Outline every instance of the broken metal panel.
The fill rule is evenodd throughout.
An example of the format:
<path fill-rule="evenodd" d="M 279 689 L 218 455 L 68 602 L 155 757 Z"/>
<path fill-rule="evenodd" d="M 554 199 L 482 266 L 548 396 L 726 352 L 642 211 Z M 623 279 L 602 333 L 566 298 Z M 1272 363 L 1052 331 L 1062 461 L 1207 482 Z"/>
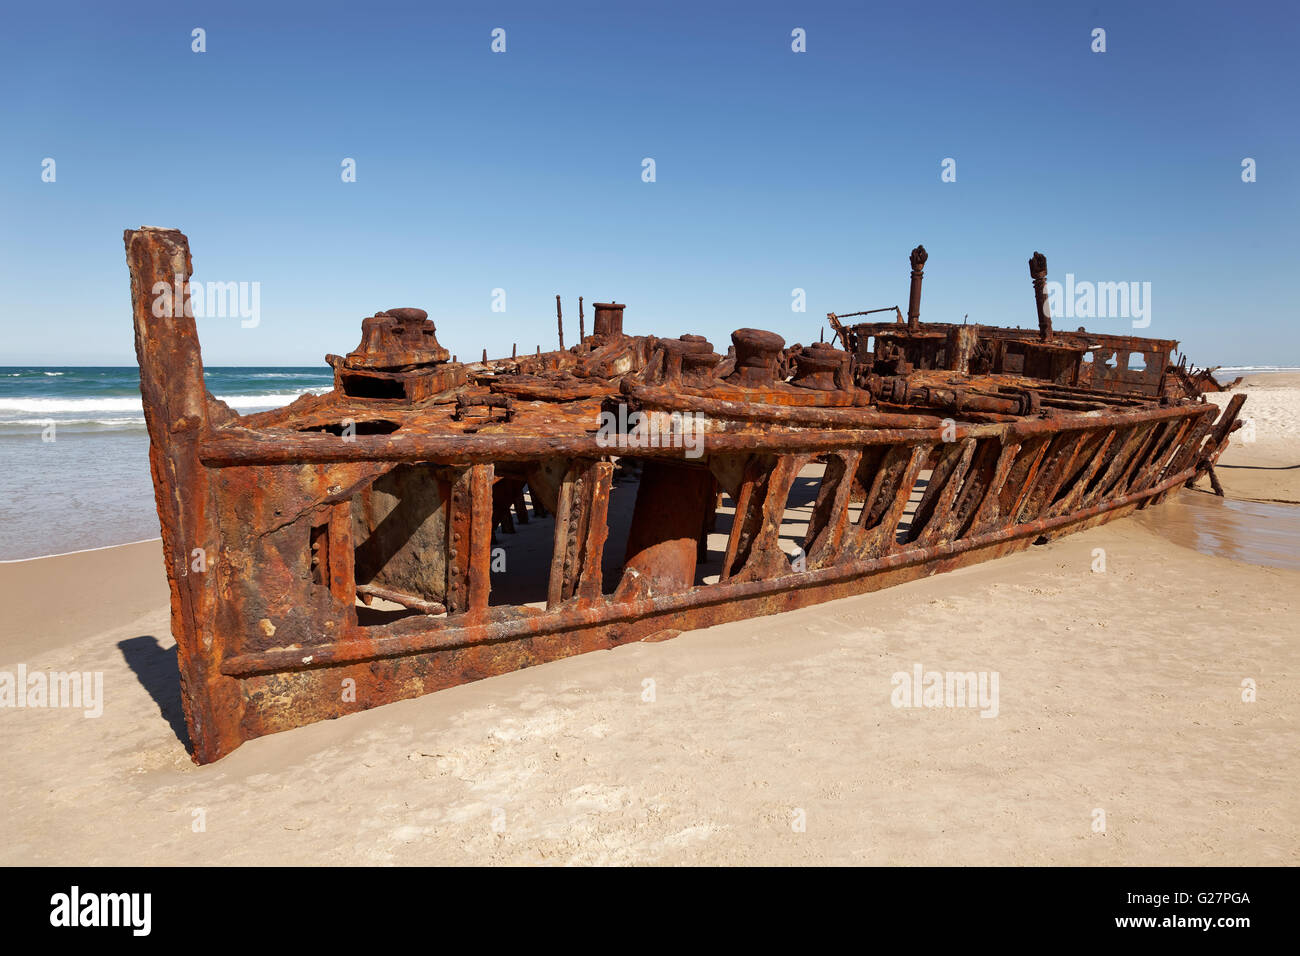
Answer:
<path fill-rule="evenodd" d="M 184 290 L 190 267 L 187 240 L 176 231 L 141 229 L 126 235 L 151 460 L 168 564 L 184 704 L 196 761 L 208 763 L 254 737 L 565 656 L 861 593 L 1020 550 L 1038 538 L 1075 531 L 1147 506 L 1214 467 L 1241 412 L 1237 397 L 1222 415 L 1159 364 L 1176 342 L 1053 331 L 1048 320 L 1029 330 L 919 322 L 920 285 L 927 254 L 914 249 L 908 320 L 848 326 L 829 316 L 842 350 L 829 344 L 793 345 L 766 329 L 738 329 L 725 357 L 701 336 L 628 336 L 622 303 L 596 303 L 593 332 L 568 349 L 468 364 L 451 361 L 422 309 L 389 309 L 364 319 L 361 345 L 345 357 L 329 356 L 336 388 L 269 412 L 240 416 L 206 394 L 192 317 L 153 314 L 157 287 Z M 492 603 L 492 535 L 515 533 L 515 519 L 554 521 L 545 604 Z M 797 561 L 781 545 L 791 490 L 813 464 L 822 469 Z M 609 542 L 611 492 L 616 466 L 622 482 L 637 482 L 628 538 Z M 734 514 L 722 553 L 707 550 L 716 511 L 730 503 Z M 1146 355 L 1148 368 L 1098 373 L 1095 356 Z M 196 547 L 213 551 L 209 571 L 193 573 L 185 560 Z M 703 561 L 721 561 L 717 582 L 704 584 Z M 618 580 L 601 576 L 606 557 L 622 564 Z M 611 413 L 619 423 L 617 436 L 602 429 Z"/>
<path fill-rule="evenodd" d="M 625 550 L 624 577 L 618 592 L 619 599 L 628 600 L 691 587 L 695 582 L 700 537 L 716 498 L 714 477 L 704 464 L 646 459 L 642 465 L 630 530 Z"/>

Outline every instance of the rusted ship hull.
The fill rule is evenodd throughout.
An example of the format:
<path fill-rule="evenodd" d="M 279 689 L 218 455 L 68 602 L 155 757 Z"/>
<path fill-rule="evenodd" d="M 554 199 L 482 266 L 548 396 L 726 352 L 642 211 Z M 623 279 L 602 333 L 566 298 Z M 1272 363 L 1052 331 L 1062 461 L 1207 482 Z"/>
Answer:
<path fill-rule="evenodd" d="M 144 229 L 126 232 L 141 379 L 193 759 L 210 763 L 249 739 L 563 657 L 862 593 L 1006 554 L 1155 504 L 1212 466 L 1236 423 L 1238 399 L 1219 417 L 1215 406 L 1120 385 L 1100 388 L 995 369 L 955 372 L 953 365 L 979 351 L 979 334 L 940 330 L 953 351 L 917 346 L 921 369 L 906 354 L 929 326 L 890 324 L 883 346 L 867 353 L 858 333 L 837 324 L 848 350 L 818 345 L 787 356 L 773 334 L 739 329 L 725 357 L 697 335 L 665 340 L 624 335 L 620 304 L 596 304 L 594 331 L 569 350 L 470 366 L 448 363 L 420 310 L 390 310 L 365 321 L 362 345 L 347 357 L 331 356 L 337 388 L 272 412 L 240 417 L 206 393 L 193 317 L 157 312 L 155 287 L 183 288 L 191 272 L 187 240 L 175 230 Z M 533 603 L 499 603 L 493 579 L 495 535 L 543 515 L 554 524 L 549 574 Z M 795 484 L 817 482 L 796 557 L 781 547 L 782 523 Z M 610 537 L 610 494 L 628 466 L 640 470 L 626 539 Z M 727 534 L 722 553 L 708 552 L 708 534 Z"/>

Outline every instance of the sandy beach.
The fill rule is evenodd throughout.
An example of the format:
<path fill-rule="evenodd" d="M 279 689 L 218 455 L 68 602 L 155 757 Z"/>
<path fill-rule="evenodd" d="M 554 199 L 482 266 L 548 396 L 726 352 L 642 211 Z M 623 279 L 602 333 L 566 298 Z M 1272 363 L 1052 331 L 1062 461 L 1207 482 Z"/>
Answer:
<path fill-rule="evenodd" d="M 1218 472 L 1228 497 L 1300 504 L 1300 373 L 1278 373 L 1249 376 L 1235 390 L 1248 395 L 1241 417 L 1254 423 L 1254 442 L 1248 441 L 1250 429 L 1248 424 L 1231 437 L 1230 446 L 1221 458 Z M 1223 407 L 1231 397 L 1231 391 L 1207 395 L 1208 399 Z M 1199 487 L 1209 486 L 1203 479 Z"/>
<path fill-rule="evenodd" d="M 0 864 L 194 864 L 1294 864 L 1300 861 L 1300 781 L 1298 777 L 1300 555 L 1300 375 L 1255 376 L 1244 384 L 1254 441 L 1235 436 L 1218 472 L 1230 499 L 1280 510 L 1220 521 L 1214 510 L 1231 506 L 1201 490 L 1184 491 L 1164 506 L 992 562 L 868 595 L 559 661 L 250 742 L 212 766 L 196 767 L 187 755 L 160 547 L 155 541 L 0 565 L 0 593 L 10 609 L 0 626 L 0 670 L 103 672 L 103 716 L 62 709 L 3 709 Z M 897 707 L 897 676 L 920 670 L 997 674 L 997 709 Z M 1275 536 L 1257 547 L 1250 522 L 1271 524 Z"/>

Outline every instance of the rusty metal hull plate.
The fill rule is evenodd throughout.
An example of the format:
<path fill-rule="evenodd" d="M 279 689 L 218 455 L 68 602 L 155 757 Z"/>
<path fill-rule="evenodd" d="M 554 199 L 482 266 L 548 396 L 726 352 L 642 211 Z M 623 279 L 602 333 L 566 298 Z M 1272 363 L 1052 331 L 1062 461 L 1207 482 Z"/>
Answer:
<path fill-rule="evenodd" d="M 558 351 L 464 365 L 449 359 L 426 312 L 391 308 L 364 319 L 362 343 L 345 357 L 331 356 L 336 388 L 270 412 L 240 416 L 206 393 L 194 320 L 185 307 L 191 263 L 187 239 L 175 230 L 144 228 L 125 235 L 150 455 L 168 575 L 185 713 L 194 760 L 209 763 L 256 737 L 572 655 L 859 594 L 1001 556 L 1159 502 L 1214 466 L 1239 418 L 1241 395 L 1224 410 L 1163 387 L 1177 375 L 1090 385 L 1079 380 L 1078 333 L 936 327 L 918 321 L 924 249 L 913 253 L 909 323 L 835 328 L 845 350 L 824 342 L 790 348 L 772 331 L 739 329 L 724 355 L 696 334 L 672 339 L 625 334 L 622 303 L 594 303 L 593 333 L 564 349 L 561 311 Z M 500 542 L 535 521 L 553 545 L 548 572 L 527 600 L 492 575 Z M 790 549 L 788 511 L 799 500 L 801 547 Z M 1133 339 L 1127 347 L 1166 356 L 1173 343 Z M 174 309 L 158 308 L 159 287 L 183 290 Z M 610 501 L 633 494 L 627 520 L 614 520 Z"/>

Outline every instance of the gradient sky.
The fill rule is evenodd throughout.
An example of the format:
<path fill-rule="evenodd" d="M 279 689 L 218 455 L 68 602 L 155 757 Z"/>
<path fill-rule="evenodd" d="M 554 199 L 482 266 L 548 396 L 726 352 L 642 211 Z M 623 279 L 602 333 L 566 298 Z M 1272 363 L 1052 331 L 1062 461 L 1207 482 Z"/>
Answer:
<path fill-rule="evenodd" d="M 132 326 L 121 230 L 145 224 L 178 227 L 189 235 L 198 280 L 261 283 L 261 325 L 245 330 L 234 317 L 199 320 L 207 365 L 321 364 L 323 354 L 355 348 L 362 317 L 395 305 L 427 308 L 443 344 L 463 358 L 555 345 L 554 294 L 563 294 L 570 345 L 576 337 L 576 299 L 627 302 L 626 331 L 667 335 L 701 331 L 722 351 L 734 327 L 770 327 L 791 342 L 815 340 L 826 314 L 907 303 L 908 251 L 922 241 L 929 251 L 922 320 L 1034 325 L 1026 258 L 1037 249 L 1048 255 L 1051 278 L 1152 283 L 1151 336 L 1179 339 L 1196 364 L 1300 364 L 1300 325 L 1292 283 L 1300 256 L 1297 228 L 1297 6 L 1265 3 L 1082 4 L 1069 11 L 1045 3 L 775 3 L 125 3 L 6 4 L 0 38 L 0 364 L 133 364 Z M 1095 319 L 1092 330 L 1125 333 L 1129 321 Z M 507 53 L 490 52 L 492 28 L 507 29 Z M 342 158 L 356 158 L 357 183 L 340 182 Z M 792 28 L 807 30 L 807 53 L 790 52 Z M 1090 52 L 1092 28 L 1106 29 L 1107 53 Z M 943 158 L 957 159 L 957 182 L 939 181 Z M 1258 182 L 1241 182 L 1242 158 L 1257 160 Z M 192 28 L 206 29 L 207 53 L 191 53 Z M 641 182 L 642 158 L 656 159 L 657 182 Z M 794 287 L 806 289 L 807 313 L 790 311 Z M 41 182 L 43 158 L 57 160 L 57 182 Z M 492 289 L 505 288 L 507 312 L 491 312 Z"/>

